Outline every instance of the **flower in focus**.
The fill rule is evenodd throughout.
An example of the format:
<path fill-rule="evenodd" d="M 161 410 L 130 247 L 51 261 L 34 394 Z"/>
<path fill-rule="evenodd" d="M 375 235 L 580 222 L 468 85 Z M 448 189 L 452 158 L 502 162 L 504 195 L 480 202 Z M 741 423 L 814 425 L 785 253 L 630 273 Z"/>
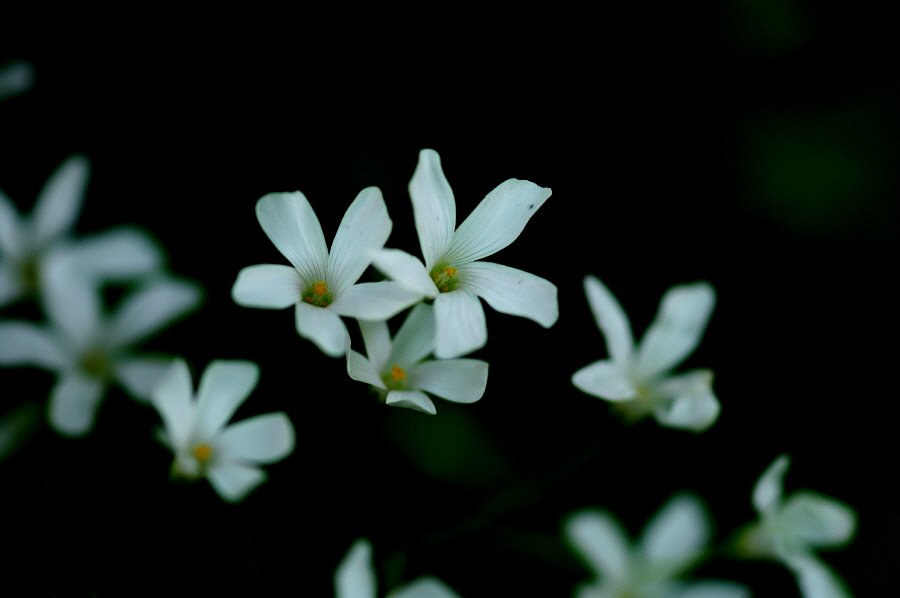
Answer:
<path fill-rule="evenodd" d="M 746 526 L 739 535 L 736 547 L 741 555 L 752 558 L 767 558 L 780 561 L 794 573 L 804 598 L 838 598 L 851 596 L 844 584 L 828 566 L 813 554 L 816 548 L 837 548 L 847 543 L 855 533 L 856 517 L 852 508 L 832 498 L 807 490 L 796 491 L 783 497 L 783 478 L 791 462 L 787 455 L 780 455 L 764 472 L 753 489 L 752 502 L 759 515 L 759 520 Z"/>
<path fill-rule="evenodd" d="M 598 509 L 589 509 L 577 512 L 569 517 L 564 524 L 565 535 L 572 546 L 597 576 L 594 580 L 580 584 L 572 595 L 578 598 L 749 598 L 750 592 L 740 584 L 722 581 L 703 581 L 689 582 L 679 579 L 687 570 L 697 565 L 704 554 L 710 535 L 710 525 L 705 511 L 699 499 L 689 494 L 680 494 L 671 498 L 647 524 L 637 545 L 633 547 L 626 533 L 612 513 Z"/>
<path fill-rule="evenodd" d="M 368 540 L 361 538 L 355 542 L 335 571 L 334 580 L 336 598 L 377 598 L 377 582 L 375 573 L 372 563 L 372 547 Z M 459 598 L 458 594 L 437 578 L 429 576 L 423 576 L 389 593 L 386 598 Z"/>
<path fill-rule="evenodd" d="M 271 193 L 261 198 L 256 205 L 257 218 L 265 233 L 281 253 L 291 262 L 292 266 L 266 264 L 247 267 L 240 271 L 232 290 L 232 297 L 240 306 L 279 309 L 295 305 L 295 322 L 298 333 L 313 342 L 324 352 L 333 357 L 344 356 L 350 339 L 340 315 L 366 320 L 385 320 L 420 300 L 422 296 L 406 290 L 399 283 L 385 282 L 354 284 L 371 262 L 371 251 L 382 248 L 390 233 L 392 225 L 379 188 L 369 187 L 360 192 L 344 215 L 329 252 L 317 216 L 303 193 Z"/>
<path fill-rule="evenodd" d="M 471 359 L 423 360 L 434 348 L 435 323 L 433 307 L 420 302 L 410 313 L 392 341 L 386 322 L 359 322 L 368 358 L 350 349 L 347 355 L 348 374 L 351 378 L 368 383 L 376 388 L 387 404 L 411 408 L 431 414 L 436 413 L 435 406 L 424 390 L 453 402 L 470 403 L 480 400 L 486 388 L 488 365 L 485 361 Z"/>
<path fill-rule="evenodd" d="M 190 373 L 184 360 L 176 359 L 153 391 L 151 401 L 160 413 L 164 426 L 159 439 L 174 452 L 173 475 L 192 480 L 205 476 L 219 495 L 228 502 L 240 501 L 266 479 L 266 473 L 258 466 L 281 460 L 293 451 L 295 444 L 294 429 L 286 414 L 281 412 L 258 415 L 226 427 L 233 414 L 257 385 L 260 370 L 254 362 L 239 360 L 218 360 L 211 362 L 203 374 L 195 397 Z"/>
<path fill-rule="evenodd" d="M 639 346 L 635 347 L 629 320 L 614 296 L 597 278 L 588 275 L 584 282 L 587 297 L 598 326 L 605 337 L 609 359 L 597 361 L 577 371 L 572 378 L 572 383 L 582 391 L 615 403 L 631 421 L 652 414 L 661 425 L 700 432 L 709 427 L 717 419 L 720 409 L 719 403 L 712 389 L 712 371 L 702 369 L 671 375 L 670 370 L 692 353 L 700 341 L 715 304 L 715 291 L 709 284 L 702 282 L 672 287 L 664 296 L 655 319 L 645 334 Z"/>
<path fill-rule="evenodd" d="M 60 256 L 47 266 L 44 308 L 49 320 L 47 326 L 19 320 L 10 320 L 0 323 L 0 366 L 31 365 L 57 373 L 58 379 L 50 394 L 49 421 L 56 430 L 68 436 L 82 436 L 92 429 L 101 400 L 111 382 L 121 384 L 134 398 L 146 400 L 156 382 L 172 361 L 167 355 L 135 355 L 135 346 L 196 307 L 202 298 L 200 288 L 194 283 L 163 277 L 145 281 L 141 286 L 125 296 L 110 316 L 103 314 L 101 296 L 93 280 L 82 276 L 83 271 L 72 267 L 68 257 Z"/>
<path fill-rule="evenodd" d="M 529 219 L 551 195 L 551 190 L 523 180 L 508 179 L 488 194 L 457 229 L 455 198 L 443 172 L 437 152 L 426 148 L 420 152 L 418 163 L 409 187 L 424 262 L 402 250 L 384 249 L 375 254 L 372 264 L 390 278 L 434 301 L 436 321 L 435 355 L 439 358 L 457 357 L 483 347 L 488 339 L 485 314 L 478 297 L 482 298 L 494 309 L 502 313 L 526 317 L 549 329 L 558 319 L 557 287 L 547 280 L 517 269 L 481 260 L 508 246 L 520 235 Z"/>

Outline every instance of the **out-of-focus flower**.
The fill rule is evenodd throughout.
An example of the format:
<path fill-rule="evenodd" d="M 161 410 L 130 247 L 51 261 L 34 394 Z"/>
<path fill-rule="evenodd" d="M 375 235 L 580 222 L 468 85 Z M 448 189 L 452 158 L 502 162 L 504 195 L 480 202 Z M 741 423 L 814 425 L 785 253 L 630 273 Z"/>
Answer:
<path fill-rule="evenodd" d="M 233 299 L 241 306 L 274 309 L 295 306 L 295 322 L 298 333 L 313 342 L 325 353 L 334 357 L 344 356 L 349 343 L 347 328 L 339 316 L 345 316 L 366 320 L 385 320 L 420 300 L 422 296 L 411 292 L 395 282 L 355 283 L 371 262 L 371 252 L 384 246 L 392 227 L 380 190 L 376 187 L 369 187 L 360 192 L 344 215 L 329 252 L 319 221 L 309 202 L 302 193 L 271 193 L 261 198 L 256 205 L 257 218 L 263 230 L 279 251 L 291 262 L 292 266 L 266 264 L 247 267 L 240 271 L 232 290 Z"/>
<path fill-rule="evenodd" d="M 435 407 L 425 391 L 457 403 L 473 403 L 483 396 L 487 384 L 488 363 L 473 359 L 423 360 L 434 348 L 435 323 L 432 305 L 420 304 L 414 307 L 392 341 L 386 322 L 359 322 L 368 358 L 351 349 L 346 356 L 349 377 L 369 384 L 376 388 L 387 404 L 411 408 L 431 414 L 437 413 Z"/>
<path fill-rule="evenodd" d="M 426 297 L 433 299 L 437 322 L 435 352 L 438 358 L 458 357 L 483 347 L 488 339 L 484 310 L 478 298 L 483 298 L 496 311 L 528 318 L 547 328 L 558 320 L 557 287 L 547 280 L 517 269 L 481 260 L 508 246 L 519 236 L 530 218 L 551 195 L 551 190 L 523 180 L 508 179 L 488 194 L 457 229 L 455 198 L 443 172 L 437 152 L 426 148 L 420 152 L 418 163 L 409 187 L 424 262 L 402 250 L 384 249 L 374 256 L 373 265 L 391 278 Z"/>
<path fill-rule="evenodd" d="M 783 497 L 783 478 L 791 462 L 787 455 L 780 455 L 764 472 L 753 489 L 752 502 L 759 515 L 759 520 L 746 526 L 739 534 L 736 546 L 739 553 L 749 558 L 767 558 L 780 561 L 794 573 L 804 598 L 845 598 L 851 596 L 843 582 L 826 564 L 815 556 L 814 550 L 820 548 L 837 548 L 847 543 L 855 533 L 856 517 L 852 508 L 838 500 L 807 490 L 799 490 Z"/>
<path fill-rule="evenodd" d="M 689 494 L 680 494 L 671 498 L 647 524 L 636 546 L 632 546 L 626 532 L 611 513 L 598 509 L 589 509 L 577 512 L 566 520 L 564 528 L 567 539 L 597 577 L 576 587 L 573 595 L 578 598 L 748 598 L 750 593 L 745 587 L 737 583 L 722 581 L 686 581 L 679 578 L 703 558 L 710 535 L 710 526 L 707 515 L 699 499 Z"/>
<path fill-rule="evenodd" d="M 31 365 L 57 373 L 58 379 L 50 394 L 49 421 L 58 432 L 71 436 L 82 436 L 93 428 L 97 410 L 109 384 L 115 382 L 121 385 L 135 398 L 146 400 L 158 379 L 172 361 L 167 355 L 135 355 L 136 346 L 197 306 L 201 299 L 201 289 L 192 282 L 162 277 L 146 282 L 125 296 L 110 316 L 103 314 L 101 298 L 93 280 L 81 276 L 82 270 L 70 268 L 69 259 L 61 257 L 47 265 L 44 307 L 49 320 L 47 326 L 14 319 L 0 323 L 0 366 Z"/>
<path fill-rule="evenodd" d="M 713 372 L 703 369 L 693 370 L 677 375 L 669 371 L 692 353 L 700 341 L 715 304 L 715 291 L 709 284 L 702 282 L 672 287 L 664 296 L 655 319 L 645 334 L 639 346 L 635 347 L 629 320 L 614 296 L 597 278 L 588 275 L 584 282 L 587 297 L 598 326 L 604 335 L 610 359 L 597 361 L 577 371 L 572 378 L 572 383 L 582 391 L 615 403 L 629 420 L 637 420 L 652 414 L 661 425 L 698 431 L 708 428 L 717 419 L 720 409 L 719 403 L 712 389 Z"/>
<path fill-rule="evenodd" d="M 28 91 L 32 86 L 34 79 L 34 67 L 29 63 L 23 60 L 16 60 L 0 66 L 0 101 Z"/>
<path fill-rule="evenodd" d="M 259 377 L 259 368 L 254 362 L 239 360 L 217 360 L 210 363 L 201 377 L 198 391 L 194 396 L 191 376 L 186 363 L 177 358 L 152 392 L 152 404 L 159 410 L 164 426 L 159 439 L 174 452 L 173 475 L 189 479 L 206 478 L 221 497 L 230 502 L 240 501 L 266 479 L 266 473 L 258 466 L 281 460 L 293 451 L 295 444 L 294 429 L 286 413 L 278 412 L 255 416 L 226 427 L 233 414 L 255 388 Z"/>
<path fill-rule="evenodd" d="M 377 598 L 377 581 L 372 562 L 372 547 L 367 539 L 361 538 L 355 542 L 335 571 L 334 582 L 336 598 Z M 424 576 L 390 592 L 386 598 L 460 598 L 457 594 L 439 579 L 429 576 Z"/>
<path fill-rule="evenodd" d="M 71 267 L 80 269 L 83 275 L 100 281 L 113 280 L 125 280 L 157 270 L 162 264 L 162 253 L 148 235 L 132 227 L 118 227 L 85 237 L 76 242 L 72 237 L 72 229 L 81 209 L 89 174 L 89 163 L 83 155 L 73 155 L 63 162 L 50 177 L 39 194 L 31 216 L 20 215 L 8 198 L 0 191 L 0 306 L 35 294 L 43 287 L 45 266 L 51 260 L 65 256 Z"/>

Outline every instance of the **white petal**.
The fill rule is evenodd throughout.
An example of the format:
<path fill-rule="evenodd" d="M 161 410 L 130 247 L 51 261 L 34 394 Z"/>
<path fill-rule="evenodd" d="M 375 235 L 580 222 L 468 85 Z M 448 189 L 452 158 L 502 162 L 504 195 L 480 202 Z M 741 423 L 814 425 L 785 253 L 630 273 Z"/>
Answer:
<path fill-rule="evenodd" d="M 683 591 L 677 594 L 677 598 L 751 598 L 751 593 L 749 588 L 738 583 L 723 581 L 702 581 L 693 583 Z"/>
<path fill-rule="evenodd" d="M 388 324 L 384 321 L 374 321 L 358 320 L 359 326 L 368 358 L 367 361 L 371 364 L 371 368 L 376 372 L 380 372 L 386 367 L 391 351 L 392 346 Z"/>
<path fill-rule="evenodd" d="M 752 494 L 752 501 L 755 508 L 761 515 L 772 512 L 779 506 L 783 492 L 783 478 L 790 464 L 790 458 L 783 453 L 766 469 L 755 485 Z"/>
<path fill-rule="evenodd" d="M 55 237 L 71 229 L 74 225 L 81 210 L 84 194 L 90 171 L 90 164 L 84 155 L 73 155 L 65 160 L 48 179 L 38 196 L 32 215 L 36 244 L 41 247 Z"/>
<path fill-rule="evenodd" d="M 20 220 L 18 212 L 13 204 L 4 193 L 0 190 L 0 255 L 4 256 L 8 258 L 18 260 L 22 258 L 25 244 L 22 238 L 23 226 Z"/>
<path fill-rule="evenodd" d="M 350 340 L 346 327 L 337 313 L 329 308 L 317 307 L 301 301 L 296 304 L 295 323 L 299 336 L 310 340 L 324 353 L 332 357 L 341 357 L 346 353 Z"/>
<path fill-rule="evenodd" d="M 293 267 L 281 265 L 262 264 L 243 268 L 239 273 L 232 289 L 232 298 L 238 304 L 245 307 L 276 309 L 282 309 L 296 304 L 301 298 L 304 282 L 297 270 Z"/>
<path fill-rule="evenodd" d="M 841 579 L 823 562 L 811 555 L 800 553 L 791 555 L 787 559 L 787 564 L 795 573 L 803 598 L 852 598 L 850 593 Z"/>
<path fill-rule="evenodd" d="M 551 189 L 540 187 L 528 181 L 509 179 L 490 192 L 459 227 L 453 235 L 450 245 L 442 259 L 452 263 L 460 264 L 475 261 L 491 255 L 511 244 L 521 233 L 529 219 L 551 195 Z"/>
<path fill-rule="evenodd" d="M 564 524 L 566 537 L 589 566 L 600 576 L 611 578 L 610 582 L 627 579 L 629 572 L 630 547 L 628 537 L 617 520 L 609 512 L 598 510 L 584 510 L 571 515 Z"/>
<path fill-rule="evenodd" d="M 4 306 L 16 300 L 25 294 L 25 289 L 19 278 L 19 271 L 17 265 L 8 260 L 0 259 L 0 307 Z"/>
<path fill-rule="evenodd" d="M 382 389 L 387 388 L 381 379 L 377 369 L 373 367 L 371 361 L 352 349 L 347 352 L 347 371 L 350 378 L 359 381 L 364 382 Z"/>
<path fill-rule="evenodd" d="M 801 490 L 793 493 L 786 499 L 778 517 L 778 526 L 790 531 L 792 535 L 813 547 L 837 547 L 845 543 L 853 536 L 856 525 L 856 518 L 854 510 L 846 504 L 826 496 L 814 492 Z"/>
<path fill-rule="evenodd" d="M 395 336 L 389 357 L 384 365 L 397 365 L 405 369 L 411 368 L 433 351 L 435 340 L 435 331 L 434 310 L 432 306 L 419 302 L 409 313 Z"/>
<path fill-rule="evenodd" d="M 430 149 L 424 149 L 420 151 L 417 165 L 409 185 L 409 191 L 413 207 L 416 228 L 426 266 L 433 267 L 449 246 L 456 224 L 455 198 L 442 169 L 438 153 Z"/>
<path fill-rule="evenodd" d="M 46 314 L 53 324 L 67 334 L 77 347 L 82 348 L 98 343 L 101 332 L 101 299 L 97 287 L 75 264 L 73 255 L 61 251 L 49 256 L 41 273 L 44 292 L 42 296 Z"/>
<path fill-rule="evenodd" d="M 410 290 L 419 293 L 423 296 L 433 298 L 438 294 L 438 290 L 425 267 L 419 259 L 401 250 L 395 249 L 382 249 L 372 254 L 372 265 L 380 271 L 387 277 L 400 283 Z"/>
<path fill-rule="evenodd" d="M 544 279 L 524 271 L 490 262 L 475 262 L 460 267 L 458 273 L 461 286 L 484 299 L 493 308 L 502 313 L 525 317 L 534 321 L 547 328 L 556 323 L 559 313 L 556 286 Z"/>
<path fill-rule="evenodd" d="M 394 390 L 389 392 L 386 398 L 386 404 L 396 406 L 409 408 L 432 415 L 436 414 L 436 409 L 432 401 L 425 393 L 415 390 Z"/>
<path fill-rule="evenodd" d="M 26 321 L 9 321 L 0 323 L 0 365 L 8 366 L 31 365 L 52 371 L 57 371 L 68 365 L 71 358 L 62 349 L 57 338 L 44 327 Z"/>
<path fill-rule="evenodd" d="M 696 496 L 689 494 L 678 494 L 670 499 L 651 519 L 645 527 L 640 540 L 641 551 L 653 562 L 671 571 L 673 577 L 697 558 L 710 539 L 710 522 L 702 504 Z"/>
<path fill-rule="evenodd" d="M 148 273 L 161 268 L 164 260 L 160 247 L 152 237 L 139 229 L 128 227 L 118 227 L 83 238 L 72 249 L 80 267 L 84 268 L 88 274 L 103 279 L 124 280 Z"/>
<path fill-rule="evenodd" d="M 261 463 L 271 463 L 284 458 L 294 450 L 295 442 L 295 434 L 294 429 L 287 415 L 281 412 L 255 416 L 229 426 L 221 433 L 216 442 L 220 457 L 225 460 L 250 461 Z"/>
<path fill-rule="evenodd" d="M 325 279 L 335 295 L 340 295 L 342 291 L 355 283 L 371 262 L 373 252 L 382 248 L 389 237 L 392 226 L 381 192 L 377 187 L 369 187 L 362 190 L 348 208 L 340 224 L 331 248 Z"/>
<path fill-rule="evenodd" d="M 693 351 L 699 343 L 712 312 L 716 297 L 714 289 L 704 281 L 692 284 L 672 287 L 664 296 L 655 319 L 643 338 L 639 347 L 636 367 L 644 376 L 649 377 L 665 371 L 679 363 Z"/>
<path fill-rule="evenodd" d="M 251 491 L 266 480 L 267 476 L 263 470 L 255 466 L 230 462 L 211 465 L 207 471 L 207 477 L 213 487 L 222 499 L 228 502 L 238 502 L 245 498 Z"/>
<path fill-rule="evenodd" d="M 100 380 L 85 378 L 73 375 L 62 378 L 51 390 L 49 402 L 49 419 L 52 426 L 61 434 L 73 437 L 83 436 L 91 431 L 95 421 L 97 411 L 105 390 L 105 386 Z"/>
<path fill-rule="evenodd" d="M 436 326 L 435 355 L 439 358 L 453 358 L 467 354 L 484 346 L 487 341 L 487 332 L 485 315 L 479 299 L 472 293 L 464 289 L 460 289 L 440 294 L 433 303 Z"/>
<path fill-rule="evenodd" d="M 673 400 L 665 402 L 655 413 L 655 417 L 661 425 L 700 432 L 711 426 L 719 415 L 720 405 L 711 387 L 712 373 L 708 370 L 694 370 L 666 380 L 655 391 L 662 395 L 671 396 Z"/>
<path fill-rule="evenodd" d="M 255 362 L 243 360 L 214 360 L 208 365 L 201 378 L 197 394 L 197 406 L 195 428 L 198 438 L 210 439 L 225 426 L 239 406 L 244 402 L 256 386 L 259 379 L 259 367 Z"/>
<path fill-rule="evenodd" d="M 389 593 L 387 598 L 460 598 L 458 594 L 437 578 L 429 576 L 423 576 Z"/>
<path fill-rule="evenodd" d="M 115 367 L 115 375 L 121 384 L 132 397 L 141 400 L 149 400 L 156 385 L 161 382 L 163 377 L 174 362 L 172 357 L 154 356 L 142 356 L 127 359 Z"/>
<path fill-rule="evenodd" d="M 484 361 L 472 359 L 453 359 L 428 361 L 420 364 L 407 372 L 409 386 L 434 394 L 444 399 L 459 403 L 472 403 L 482 398 L 486 388 L 488 369 L 488 364 Z"/>
<path fill-rule="evenodd" d="M 292 193 L 270 193 L 261 198 L 256 204 L 256 212 L 259 223 L 270 240 L 298 271 L 307 285 L 320 281 L 325 281 L 326 265 L 328 258 L 328 251 L 319 221 L 309 202 L 301 192 L 297 191 Z"/>
<path fill-rule="evenodd" d="M 345 288 L 329 307 L 338 314 L 359 319 L 379 321 L 386 320 L 421 300 L 421 295 L 409 290 L 399 283 L 392 281 L 361 283 Z"/>
<path fill-rule="evenodd" d="M 126 296 L 110 319 L 107 339 L 111 346 L 119 347 L 134 344 L 150 336 L 197 307 L 201 301 L 202 295 L 200 287 L 194 283 L 181 280 L 167 279 L 154 282 Z"/>
<path fill-rule="evenodd" d="M 584 285 L 586 296 L 597 325 L 603 334 L 609 356 L 618 363 L 627 363 L 631 356 L 633 348 L 633 337 L 628 317 L 615 297 L 600 280 L 592 276 L 585 276 Z"/>
<path fill-rule="evenodd" d="M 160 414 L 166 433 L 168 443 L 175 451 L 186 447 L 193 426 L 195 409 L 192 404 L 193 386 L 190 372 L 184 360 L 177 357 L 173 362 L 153 390 L 151 394 L 151 402 Z"/>
<path fill-rule="evenodd" d="M 375 598 L 377 590 L 376 576 L 372 563 L 372 548 L 368 540 L 361 538 L 355 542 L 337 568 L 334 575 L 334 582 L 336 598 Z"/>
<path fill-rule="evenodd" d="M 611 401 L 622 401 L 634 399 L 637 395 L 637 390 L 632 381 L 623 370 L 620 364 L 610 360 L 601 360 L 584 367 L 577 371 L 572 377 L 572 383 L 580 390 L 588 394 Z"/>

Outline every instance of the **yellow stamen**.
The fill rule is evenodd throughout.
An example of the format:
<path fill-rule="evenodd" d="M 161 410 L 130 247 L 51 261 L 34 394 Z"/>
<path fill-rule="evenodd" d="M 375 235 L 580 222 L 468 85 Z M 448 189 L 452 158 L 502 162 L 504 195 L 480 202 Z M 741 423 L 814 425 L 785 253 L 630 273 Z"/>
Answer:
<path fill-rule="evenodd" d="M 407 378 L 404 370 L 398 366 L 394 365 L 391 369 L 391 376 L 394 382 L 396 382 Z"/>
<path fill-rule="evenodd" d="M 445 274 L 449 277 L 455 276 L 457 272 L 457 268 L 448 267 L 443 270 Z"/>
<path fill-rule="evenodd" d="M 313 284 L 313 290 L 317 296 L 323 296 L 327 290 L 327 286 L 325 282 L 320 281 Z"/>
<path fill-rule="evenodd" d="M 202 462 L 206 461 L 211 457 L 212 451 L 211 447 L 207 444 L 198 444 L 193 450 L 193 454 L 195 458 Z"/>

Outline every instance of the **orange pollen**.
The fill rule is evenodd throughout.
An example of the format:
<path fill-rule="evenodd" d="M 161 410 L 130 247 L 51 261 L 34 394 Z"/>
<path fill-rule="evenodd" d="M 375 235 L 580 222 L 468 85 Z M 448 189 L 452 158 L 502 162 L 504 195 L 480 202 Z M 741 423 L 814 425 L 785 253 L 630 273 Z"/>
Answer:
<path fill-rule="evenodd" d="M 443 270 L 445 274 L 449 277 L 455 276 L 457 272 L 457 268 L 448 267 Z"/>
<path fill-rule="evenodd" d="M 193 450 L 193 454 L 199 461 L 204 462 L 208 460 L 212 454 L 212 450 L 210 446 L 206 444 L 198 444 Z"/>
<path fill-rule="evenodd" d="M 407 378 L 404 370 L 398 366 L 394 365 L 391 369 L 391 375 L 392 379 L 396 382 Z"/>
<path fill-rule="evenodd" d="M 324 295 L 327 290 L 327 286 L 325 282 L 320 281 L 313 284 L 313 289 L 314 293 L 320 297 Z"/>

